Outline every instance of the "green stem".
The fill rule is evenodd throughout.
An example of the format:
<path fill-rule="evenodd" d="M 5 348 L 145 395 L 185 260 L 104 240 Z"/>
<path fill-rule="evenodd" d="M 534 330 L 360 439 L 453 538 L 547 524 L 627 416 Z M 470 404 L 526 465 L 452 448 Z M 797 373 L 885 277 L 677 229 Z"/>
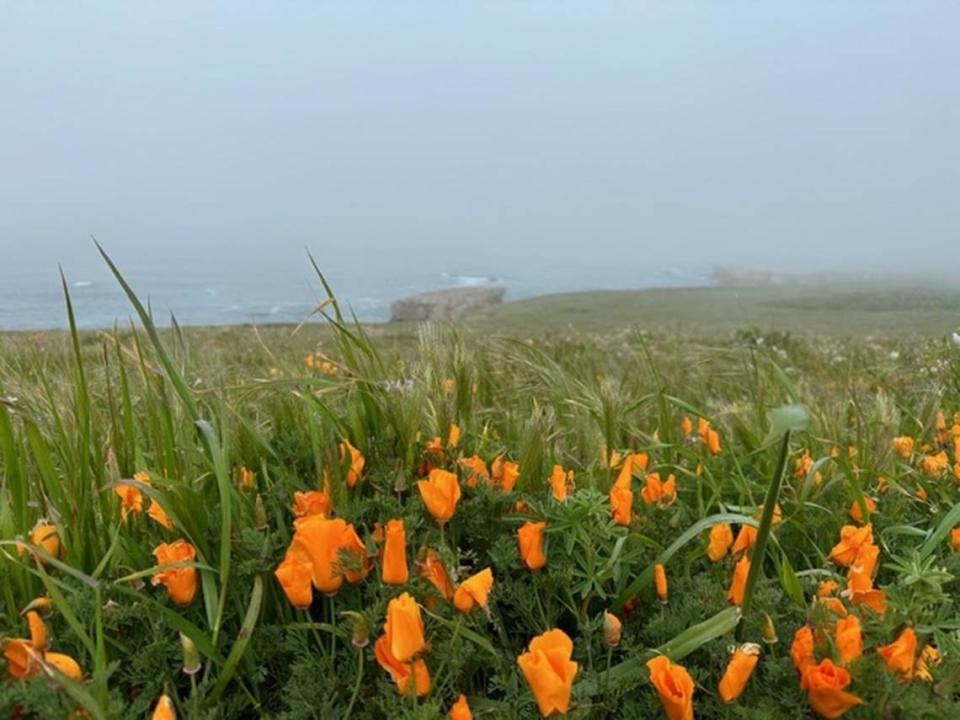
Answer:
<path fill-rule="evenodd" d="M 736 632 L 736 638 L 738 642 L 743 642 L 746 626 L 746 620 L 751 608 L 755 588 L 760 577 L 767 544 L 772 526 L 772 521 L 788 458 L 791 431 L 787 429 L 784 433 L 777 464 L 774 474 L 768 487 L 755 543 L 750 556 L 750 567 L 745 585 L 743 600 L 741 607 L 742 616 Z"/>
<path fill-rule="evenodd" d="M 348 720 L 358 697 L 360 689 L 362 683 L 364 663 L 364 652 L 362 648 L 357 649 L 358 660 L 357 673 L 351 698 L 343 717 Z"/>

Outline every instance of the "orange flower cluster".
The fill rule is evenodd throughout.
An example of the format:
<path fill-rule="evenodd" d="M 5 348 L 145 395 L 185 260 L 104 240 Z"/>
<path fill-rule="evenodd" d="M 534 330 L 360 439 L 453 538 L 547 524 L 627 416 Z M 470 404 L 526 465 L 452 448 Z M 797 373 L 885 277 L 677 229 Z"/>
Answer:
<path fill-rule="evenodd" d="M 82 680 L 83 674 L 79 665 L 71 656 L 49 651 L 49 632 L 43 619 L 36 610 L 27 610 L 26 615 L 30 638 L 8 638 L 3 644 L 3 654 L 7 662 L 7 673 L 11 679 L 27 679 L 44 670 L 55 677 L 54 670 L 77 682 Z M 30 606 L 45 607 L 50 603 L 34 601 Z"/>

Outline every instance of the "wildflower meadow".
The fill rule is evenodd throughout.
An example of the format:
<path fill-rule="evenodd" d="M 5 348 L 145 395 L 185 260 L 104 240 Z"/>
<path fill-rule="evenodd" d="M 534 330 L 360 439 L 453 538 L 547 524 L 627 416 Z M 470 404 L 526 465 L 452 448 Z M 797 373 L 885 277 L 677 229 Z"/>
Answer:
<path fill-rule="evenodd" d="M 4 335 L 0 349 L 0 716 L 14 718 L 412 718 L 749 718 L 960 718 L 960 352 L 947 337 L 829 339 L 749 329 L 710 336 L 642 332 L 630 325 L 589 333 L 510 328 L 491 333 L 457 325 L 427 324 L 385 330 L 357 323 L 318 274 L 326 295 L 309 322 L 297 328 L 204 330 L 163 322 L 103 255 L 130 299 L 133 323 L 108 330 L 79 332 L 64 281 L 69 333 Z"/>

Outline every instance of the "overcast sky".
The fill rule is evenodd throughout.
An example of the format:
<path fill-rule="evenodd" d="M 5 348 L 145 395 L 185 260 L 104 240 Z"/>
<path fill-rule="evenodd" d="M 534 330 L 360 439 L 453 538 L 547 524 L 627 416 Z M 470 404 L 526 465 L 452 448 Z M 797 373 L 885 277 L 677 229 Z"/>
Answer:
<path fill-rule="evenodd" d="M 260 263 L 301 258 L 305 244 L 355 265 L 398 245 L 430 267 L 468 256 L 482 265 L 608 258 L 611 263 L 681 260 L 823 267 L 862 260 L 888 267 L 940 267 L 946 251 L 955 262 L 960 222 L 960 4 L 949 2 L 495 2 L 5 2 L 0 16 L 0 262 L 93 260 L 88 237 L 94 233 L 126 264 L 204 247 Z"/>

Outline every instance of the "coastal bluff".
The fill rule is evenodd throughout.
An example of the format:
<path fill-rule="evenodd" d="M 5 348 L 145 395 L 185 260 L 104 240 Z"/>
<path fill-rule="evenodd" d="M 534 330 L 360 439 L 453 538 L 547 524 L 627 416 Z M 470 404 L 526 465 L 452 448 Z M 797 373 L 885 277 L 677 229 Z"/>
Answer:
<path fill-rule="evenodd" d="M 399 299 L 390 304 L 390 322 L 441 320 L 454 319 L 493 307 L 502 303 L 506 288 L 497 286 L 482 287 L 449 288 L 419 294 Z"/>

